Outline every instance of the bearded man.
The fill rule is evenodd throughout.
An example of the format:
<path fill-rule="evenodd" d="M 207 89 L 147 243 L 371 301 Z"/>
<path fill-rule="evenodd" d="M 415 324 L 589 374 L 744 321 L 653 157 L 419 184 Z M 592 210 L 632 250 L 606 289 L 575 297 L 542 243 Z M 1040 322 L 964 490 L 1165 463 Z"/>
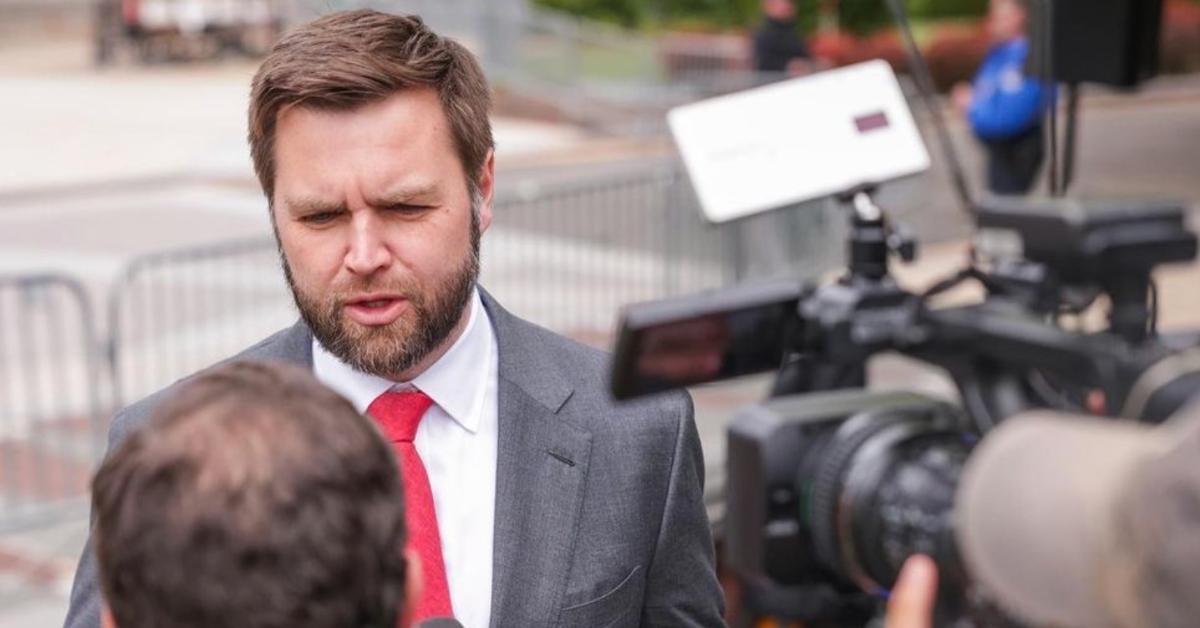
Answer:
<path fill-rule="evenodd" d="M 302 365 L 373 418 L 394 445 L 403 475 L 409 545 L 422 567 L 423 592 L 414 617 L 453 616 L 467 626 L 720 626 L 723 602 L 714 569 L 713 545 L 702 499 L 703 463 L 690 400 L 684 393 L 628 405 L 614 405 L 606 389 L 608 361 L 603 355 L 514 317 L 477 285 L 480 240 L 493 221 L 494 160 L 488 85 L 476 60 L 460 45 L 429 30 L 419 18 L 364 10 L 331 14 L 290 33 L 277 44 L 253 80 L 249 119 L 252 158 L 269 206 L 283 266 L 302 320 L 239 354 L 238 359 L 285 361 Z M 77 574 L 67 627 L 99 626 L 100 602 L 91 547 L 87 547 Z M 115 447 L 144 422 L 169 389 L 124 409 L 116 418 L 109 438 Z"/>

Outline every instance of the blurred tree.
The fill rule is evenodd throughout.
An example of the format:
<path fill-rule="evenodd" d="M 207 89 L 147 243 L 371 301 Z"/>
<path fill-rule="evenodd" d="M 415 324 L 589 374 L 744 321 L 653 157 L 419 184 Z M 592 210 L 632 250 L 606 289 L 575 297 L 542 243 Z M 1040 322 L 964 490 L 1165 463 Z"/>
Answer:
<path fill-rule="evenodd" d="M 753 23 L 759 14 L 759 0 L 653 0 L 663 6 L 662 17 L 666 24 L 678 21 L 701 21 L 715 25 L 730 26 L 743 26 Z"/>
<path fill-rule="evenodd" d="M 882 0 L 838 0 L 838 22 L 841 29 L 858 35 L 864 35 L 872 32 L 890 23 L 891 17 L 886 2 Z"/>
<path fill-rule="evenodd" d="M 618 24 L 631 28 L 640 26 L 644 24 L 648 15 L 654 8 L 652 3 L 645 0 L 534 0 L 534 4 L 548 8 L 559 10 L 578 16 Z"/>
<path fill-rule="evenodd" d="M 535 5 L 567 12 L 579 16 L 632 27 L 667 26 L 680 24 L 717 30 L 749 27 L 756 23 L 760 18 L 759 0 L 532 0 Z M 798 0 L 798 5 L 813 5 L 817 0 Z"/>
<path fill-rule="evenodd" d="M 610 22 L 633 28 L 683 26 L 713 30 L 754 27 L 761 19 L 760 0 L 532 0 L 538 5 L 568 12 L 578 16 Z M 857 35 L 865 35 L 891 23 L 886 0 L 793 0 L 796 4 L 798 28 L 805 33 L 812 33 L 820 25 L 835 21 L 838 28 Z M 988 0 L 905 0 L 912 16 L 917 19 L 955 17 L 982 16 L 986 11 Z"/>
<path fill-rule="evenodd" d="M 907 0 L 907 6 L 911 14 L 915 18 L 975 17 L 985 15 L 988 5 L 988 0 Z"/>

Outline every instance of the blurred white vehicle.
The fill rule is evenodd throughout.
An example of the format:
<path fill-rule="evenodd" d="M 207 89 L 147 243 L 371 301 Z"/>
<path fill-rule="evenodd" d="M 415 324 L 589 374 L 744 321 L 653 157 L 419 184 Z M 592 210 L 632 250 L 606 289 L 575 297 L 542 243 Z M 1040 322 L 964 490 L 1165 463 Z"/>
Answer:
<path fill-rule="evenodd" d="M 280 34 L 283 22 L 283 2 L 279 0 L 99 0 L 96 25 L 97 41 L 96 59 L 100 63 L 110 62 L 123 47 L 131 50 L 138 60 L 145 62 L 172 61 L 211 57 L 228 52 L 256 55 L 264 53 Z"/>

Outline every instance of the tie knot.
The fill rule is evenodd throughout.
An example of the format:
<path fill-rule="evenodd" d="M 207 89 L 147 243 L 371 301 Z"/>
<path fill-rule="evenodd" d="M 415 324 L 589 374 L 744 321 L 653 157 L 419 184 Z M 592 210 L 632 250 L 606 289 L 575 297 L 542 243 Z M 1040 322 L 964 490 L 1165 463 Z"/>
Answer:
<path fill-rule="evenodd" d="M 433 403 L 430 397 L 419 391 L 401 392 L 388 391 L 381 395 L 370 404 L 367 411 L 388 439 L 393 442 L 413 442 L 418 426 L 425 413 Z"/>

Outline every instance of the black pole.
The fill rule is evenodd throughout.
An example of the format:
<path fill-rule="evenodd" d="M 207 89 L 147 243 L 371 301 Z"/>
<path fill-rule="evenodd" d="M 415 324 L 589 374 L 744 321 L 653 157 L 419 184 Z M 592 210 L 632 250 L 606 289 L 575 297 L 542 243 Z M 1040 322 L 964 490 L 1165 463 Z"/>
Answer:
<path fill-rule="evenodd" d="M 1048 146 L 1047 151 L 1049 155 L 1047 187 L 1050 196 L 1059 196 L 1059 148 L 1057 123 L 1058 109 L 1055 97 L 1056 79 L 1052 33 L 1054 29 L 1054 3 L 1050 0 L 1041 0 L 1045 10 L 1038 12 L 1043 21 L 1040 31 L 1042 40 L 1040 43 L 1043 53 L 1040 59 L 1041 68 L 1038 74 L 1046 80 L 1050 89 L 1050 105 L 1045 114 L 1045 120 L 1048 133 Z"/>
<path fill-rule="evenodd" d="M 974 217 L 976 205 L 961 161 L 951 139 L 938 105 L 934 99 L 936 88 L 930 71 L 913 37 L 903 0 L 888 0 L 888 6 L 902 35 L 909 64 L 923 104 L 931 117 L 942 152 L 950 170 L 952 182 L 958 194 L 963 211 Z"/>
<path fill-rule="evenodd" d="M 1065 195 L 1073 180 L 1075 171 L 1075 156 L 1077 149 L 1078 121 L 1080 92 L 1078 83 L 1072 83 L 1067 86 L 1067 113 L 1064 146 L 1064 153 L 1062 179 L 1060 189 L 1061 195 Z"/>

